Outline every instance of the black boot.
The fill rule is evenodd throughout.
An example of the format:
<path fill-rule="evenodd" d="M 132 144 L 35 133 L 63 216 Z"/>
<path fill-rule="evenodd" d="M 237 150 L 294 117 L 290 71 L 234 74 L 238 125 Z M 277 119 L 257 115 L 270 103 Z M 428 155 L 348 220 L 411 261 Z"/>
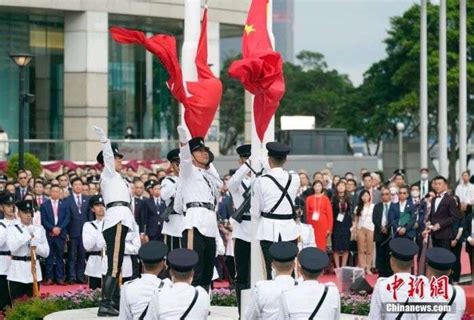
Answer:
<path fill-rule="evenodd" d="M 117 279 L 115 288 L 113 293 L 112 296 L 111 304 L 113 308 L 119 311 L 120 309 L 120 287 L 118 279 Z"/>
<path fill-rule="evenodd" d="M 113 307 L 112 302 L 112 297 L 114 293 L 117 283 L 116 278 L 109 276 L 105 276 L 103 280 L 102 291 L 102 298 L 99 305 L 98 314 L 99 317 L 115 316 L 119 316 L 119 311 Z"/>

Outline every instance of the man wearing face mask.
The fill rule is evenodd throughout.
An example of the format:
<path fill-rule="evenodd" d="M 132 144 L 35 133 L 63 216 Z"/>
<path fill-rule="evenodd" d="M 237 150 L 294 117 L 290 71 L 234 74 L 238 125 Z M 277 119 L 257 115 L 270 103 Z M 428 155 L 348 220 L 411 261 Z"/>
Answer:
<path fill-rule="evenodd" d="M 420 180 L 413 184 L 418 186 L 420 191 L 420 198 L 423 199 L 426 195 L 428 192 L 433 191 L 431 184 L 429 180 L 429 169 L 427 168 L 421 168 L 420 171 Z"/>

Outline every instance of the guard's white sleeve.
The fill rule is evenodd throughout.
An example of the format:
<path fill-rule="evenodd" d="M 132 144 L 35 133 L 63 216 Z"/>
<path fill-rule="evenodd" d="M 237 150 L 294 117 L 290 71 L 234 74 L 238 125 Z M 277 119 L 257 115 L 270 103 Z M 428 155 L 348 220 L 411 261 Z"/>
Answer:
<path fill-rule="evenodd" d="M 44 258 L 48 257 L 50 252 L 50 248 L 48 243 L 46 237 L 45 229 L 41 226 L 41 228 L 38 232 L 38 234 L 35 234 L 35 237 L 39 237 L 39 241 L 36 247 L 36 254 Z"/>
<path fill-rule="evenodd" d="M 246 311 L 245 315 L 246 315 L 245 319 L 259 319 L 260 317 L 260 312 L 258 304 L 258 290 L 256 285 L 252 290 L 251 297 L 251 302 Z"/>
<path fill-rule="evenodd" d="M 183 214 L 184 209 L 183 206 L 183 198 L 181 192 L 182 188 L 181 187 L 181 180 L 180 182 L 179 180 L 178 185 L 176 188 L 175 198 L 173 206 L 174 211 L 180 214 Z"/>
<path fill-rule="evenodd" d="M 107 140 L 102 146 L 103 155 L 104 163 L 104 168 L 102 174 L 103 177 L 110 177 L 116 174 L 115 165 L 115 160 L 110 140 Z"/>
<path fill-rule="evenodd" d="M 0 246 L 2 246 L 6 243 L 7 237 L 7 233 L 8 227 L 6 227 L 0 226 Z"/>
<path fill-rule="evenodd" d="M 180 147 L 180 170 L 179 174 L 180 178 L 187 179 L 191 176 L 193 171 L 192 156 L 189 148 L 189 144 L 185 144 Z"/>
<path fill-rule="evenodd" d="M 86 222 L 83 227 L 82 233 L 83 245 L 85 250 L 89 252 L 90 251 L 94 251 L 94 247 L 96 246 L 97 238 L 97 232 L 91 224 L 91 222 Z"/>
<path fill-rule="evenodd" d="M 238 170 L 232 176 L 229 181 L 229 186 L 228 184 L 229 191 L 232 193 L 236 193 L 236 195 L 239 191 L 240 185 L 243 180 L 248 173 L 250 172 L 250 168 L 246 165 L 242 164 Z"/>
<path fill-rule="evenodd" d="M 159 312 L 158 308 L 159 304 L 159 297 L 158 293 L 155 293 L 152 297 L 149 303 L 147 312 L 145 317 L 143 318 L 146 320 L 158 320 L 159 318 Z"/>
<path fill-rule="evenodd" d="M 137 232 L 133 232 L 133 237 L 131 240 L 127 240 L 125 243 L 125 245 L 124 254 L 137 255 L 140 248 L 140 244 L 141 244 L 139 235 Z"/>
<path fill-rule="evenodd" d="M 377 320 L 382 319 L 381 304 L 381 298 L 380 296 L 378 282 L 377 282 L 374 288 L 372 297 L 371 298 L 370 309 L 368 317 L 369 320 Z"/>
<path fill-rule="evenodd" d="M 206 172 L 210 178 L 211 178 L 214 185 L 215 185 L 217 189 L 221 189 L 223 185 L 223 181 L 221 180 L 218 172 L 214 165 L 211 163 L 209 167 L 210 168 L 206 170 Z"/>
<path fill-rule="evenodd" d="M 7 236 L 7 245 L 10 251 L 12 252 L 16 251 L 21 247 L 24 245 L 28 245 L 29 240 L 30 242 L 31 236 L 26 232 L 20 233 L 15 226 L 16 225 L 11 225 L 8 227 Z"/>
<path fill-rule="evenodd" d="M 177 181 L 173 182 L 170 178 L 166 178 L 162 181 L 161 186 L 161 190 L 160 195 L 161 199 L 168 203 L 169 199 L 175 196 L 176 190 L 177 185 L 176 187 Z"/>
<path fill-rule="evenodd" d="M 128 320 L 133 319 L 133 314 L 132 316 L 131 311 L 129 306 L 127 302 L 126 293 L 126 286 L 123 286 L 121 287 L 120 304 L 119 319 L 122 320 Z"/>

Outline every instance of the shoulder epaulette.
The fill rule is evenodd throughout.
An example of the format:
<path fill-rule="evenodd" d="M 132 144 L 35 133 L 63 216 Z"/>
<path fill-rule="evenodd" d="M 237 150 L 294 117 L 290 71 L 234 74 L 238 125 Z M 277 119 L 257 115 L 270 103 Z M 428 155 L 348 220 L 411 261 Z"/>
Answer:
<path fill-rule="evenodd" d="M 7 228 L 5 224 L 2 222 L 0 222 L 0 226 L 1 226 L 6 229 Z"/>
<path fill-rule="evenodd" d="M 23 234 L 23 230 L 19 227 L 20 226 L 16 224 L 15 226 L 21 234 L 22 232 Z"/>

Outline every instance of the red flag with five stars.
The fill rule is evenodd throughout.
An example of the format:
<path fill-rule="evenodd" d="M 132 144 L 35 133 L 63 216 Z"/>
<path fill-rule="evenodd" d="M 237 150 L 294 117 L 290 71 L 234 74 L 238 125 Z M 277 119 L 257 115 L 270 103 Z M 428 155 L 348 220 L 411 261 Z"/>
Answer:
<path fill-rule="evenodd" d="M 285 85 L 283 75 L 283 61 L 279 52 L 274 51 L 271 43 L 267 28 L 268 0 L 252 0 L 244 30 L 242 44 L 242 49 L 243 59 L 233 62 L 229 69 L 229 75 L 234 78 L 238 79 L 244 85 L 245 89 L 255 95 L 254 104 L 254 119 L 258 137 L 262 141 L 271 119 L 275 113 L 284 94 L 285 90 Z"/>

